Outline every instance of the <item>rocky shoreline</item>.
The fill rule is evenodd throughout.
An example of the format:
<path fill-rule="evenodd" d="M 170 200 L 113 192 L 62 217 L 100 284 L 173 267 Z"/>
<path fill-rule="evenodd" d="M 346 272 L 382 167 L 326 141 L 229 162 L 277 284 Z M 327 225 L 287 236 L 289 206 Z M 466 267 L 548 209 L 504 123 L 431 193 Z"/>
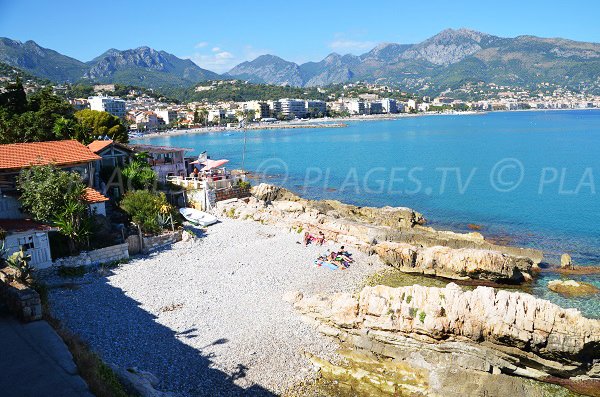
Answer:
<path fill-rule="evenodd" d="M 394 395 L 400 391 L 413 395 L 451 396 L 476 395 L 496 395 L 501 390 L 513 395 L 547 395 L 542 382 L 559 383 L 587 395 L 600 395 L 592 391 L 600 387 L 600 321 L 585 318 L 576 309 L 564 309 L 547 301 L 522 292 L 512 292 L 481 286 L 470 292 L 452 283 L 443 288 L 415 285 L 398 288 L 383 286 L 366 287 L 360 292 L 305 296 L 298 290 L 293 306 L 321 333 L 334 338 L 349 351 L 346 361 L 359 365 L 359 369 L 331 362 L 315 355 L 308 355 L 314 365 L 320 368 L 323 377 L 354 391 L 363 390 L 369 395 Z M 327 239 L 379 257 L 386 264 L 402 272 L 420 274 L 448 280 L 467 280 L 475 284 L 498 283 L 519 284 L 531 281 L 539 270 L 538 265 L 543 259 L 542 251 L 496 245 L 487 241 L 478 233 L 463 234 L 436 230 L 428 227 L 422 214 L 407 208 L 377 208 L 352 206 L 335 201 L 315 201 L 303 199 L 283 188 L 262 184 L 253 188 L 253 196 L 248 199 L 218 203 L 217 211 L 223 216 L 252 220 L 312 234 L 322 232 Z M 369 369 L 380 365 L 385 374 L 402 373 L 407 381 L 390 388 L 397 379 Z"/>
<path fill-rule="evenodd" d="M 378 254 L 383 261 L 403 272 L 424 274 L 453 279 L 475 279 L 504 282 L 519 283 L 532 279 L 532 272 L 543 259 L 543 253 L 537 250 L 495 245 L 485 240 L 481 234 L 475 232 L 464 234 L 437 230 L 424 226 L 426 222 L 423 215 L 409 208 L 395 207 L 358 207 L 331 200 L 318 201 L 306 200 L 283 188 L 266 184 L 261 184 L 253 188 L 253 196 L 246 201 L 236 200 L 218 203 L 217 210 L 220 214 L 243 219 L 248 219 L 309 232 L 315 234 L 322 232 L 328 240 L 353 247 L 369 254 Z"/>

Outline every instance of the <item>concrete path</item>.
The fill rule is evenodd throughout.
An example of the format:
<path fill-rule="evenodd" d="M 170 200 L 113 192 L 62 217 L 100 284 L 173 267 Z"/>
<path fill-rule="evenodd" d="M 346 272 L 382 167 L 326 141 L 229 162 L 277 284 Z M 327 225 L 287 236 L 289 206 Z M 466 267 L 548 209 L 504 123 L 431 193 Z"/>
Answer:
<path fill-rule="evenodd" d="M 27 324 L 23 324 L 9 316 L 0 315 L 0 395 L 7 397 L 36 397 L 41 396 L 50 397 L 55 396 L 68 397 L 75 396 L 92 397 L 85 382 L 78 374 L 76 366 L 68 349 L 62 340 L 48 323 L 44 321 L 39 321 Z"/>

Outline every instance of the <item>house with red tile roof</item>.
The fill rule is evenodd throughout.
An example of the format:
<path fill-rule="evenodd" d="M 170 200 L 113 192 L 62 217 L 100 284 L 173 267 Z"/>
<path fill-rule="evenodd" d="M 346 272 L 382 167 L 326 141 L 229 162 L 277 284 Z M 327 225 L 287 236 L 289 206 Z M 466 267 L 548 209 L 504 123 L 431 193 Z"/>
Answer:
<path fill-rule="evenodd" d="M 89 149 L 102 158 L 95 161 L 94 166 L 95 173 L 94 178 L 94 187 L 107 194 L 113 199 L 117 199 L 123 194 L 122 187 L 112 183 L 108 188 L 104 185 L 110 178 L 109 173 L 112 177 L 112 173 L 116 167 L 123 168 L 129 161 L 135 152 L 126 145 L 108 139 L 106 140 L 95 140 L 88 145 Z"/>
<path fill-rule="evenodd" d="M 28 168 L 35 165 L 46 165 L 53 164 L 58 167 L 64 169 L 77 172 L 81 175 L 84 182 L 91 185 L 92 171 L 93 162 L 102 159 L 87 147 L 79 142 L 74 140 L 66 140 L 64 141 L 57 141 L 22 143 L 0 145 L 0 191 L 5 191 L 16 190 L 15 178 L 23 168 Z"/>
<path fill-rule="evenodd" d="M 94 170 L 93 164 L 102 158 L 84 145 L 74 140 L 24 143 L 0 145 L 0 228 L 6 232 L 5 245 L 9 255 L 19 250 L 22 245 L 32 258 L 31 265 L 37 268 L 43 268 L 52 265 L 48 234 L 52 227 L 27 219 L 27 215 L 22 211 L 16 187 L 16 178 L 21 170 L 37 165 L 47 165 L 52 164 L 60 168 L 79 173 L 86 184 L 93 184 Z M 105 202 L 109 199 L 93 188 L 87 188 L 84 198 L 93 213 L 106 215 Z"/>

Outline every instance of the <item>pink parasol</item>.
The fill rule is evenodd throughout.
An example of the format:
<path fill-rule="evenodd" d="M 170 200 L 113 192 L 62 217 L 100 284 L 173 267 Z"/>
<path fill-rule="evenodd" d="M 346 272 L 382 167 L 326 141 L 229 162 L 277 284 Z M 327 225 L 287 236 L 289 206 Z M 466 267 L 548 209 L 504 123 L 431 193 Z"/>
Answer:
<path fill-rule="evenodd" d="M 212 169 L 217 168 L 229 162 L 230 161 L 226 159 L 214 160 L 209 159 L 202 163 L 206 165 L 200 170 L 203 171 L 207 171 Z"/>

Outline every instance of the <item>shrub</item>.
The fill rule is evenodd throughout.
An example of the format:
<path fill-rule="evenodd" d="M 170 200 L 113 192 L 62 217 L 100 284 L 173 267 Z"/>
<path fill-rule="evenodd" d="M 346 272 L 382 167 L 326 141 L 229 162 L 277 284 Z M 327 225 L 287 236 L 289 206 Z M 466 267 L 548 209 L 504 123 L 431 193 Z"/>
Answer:
<path fill-rule="evenodd" d="M 32 215 L 34 219 L 44 222 L 53 222 L 59 229 L 60 233 L 68 237 L 68 246 L 71 253 L 75 252 L 76 245 L 86 243 L 91 231 L 91 227 L 87 211 L 87 205 L 84 201 L 85 186 L 82 181 L 81 177 L 78 173 L 64 171 L 52 165 L 36 166 L 21 171 L 18 177 L 17 185 L 21 195 L 20 200 L 24 209 Z"/>
<path fill-rule="evenodd" d="M 147 161 L 147 155 L 144 153 L 140 153 L 122 169 L 122 174 L 125 179 L 128 190 L 148 189 L 154 187 L 157 181 L 157 176 L 156 174 Z"/>
<path fill-rule="evenodd" d="M 121 208 L 130 216 L 133 223 L 140 227 L 143 232 L 153 234 L 159 233 L 162 229 L 159 219 L 162 215 L 168 214 L 172 212 L 172 208 L 167 201 L 165 194 L 161 192 L 157 193 L 143 190 L 139 190 L 126 193 L 121 202 Z"/>
<path fill-rule="evenodd" d="M 421 323 L 425 323 L 424 322 L 426 316 L 426 313 L 423 311 L 421 311 L 419 315 L 419 319 Z"/>
<path fill-rule="evenodd" d="M 29 263 L 31 260 L 31 256 L 27 254 L 23 251 L 23 246 L 20 251 L 14 253 L 5 260 L 6 264 L 11 268 L 16 269 L 15 279 L 20 282 L 26 285 L 30 285 L 33 281 L 32 274 L 33 269 Z"/>
<path fill-rule="evenodd" d="M 239 180 L 237 184 L 239 188 L 239 189 L 244 190 L 248 190 L 252 187 L 251 186 L 250 182 L 246 181 Z"/>

